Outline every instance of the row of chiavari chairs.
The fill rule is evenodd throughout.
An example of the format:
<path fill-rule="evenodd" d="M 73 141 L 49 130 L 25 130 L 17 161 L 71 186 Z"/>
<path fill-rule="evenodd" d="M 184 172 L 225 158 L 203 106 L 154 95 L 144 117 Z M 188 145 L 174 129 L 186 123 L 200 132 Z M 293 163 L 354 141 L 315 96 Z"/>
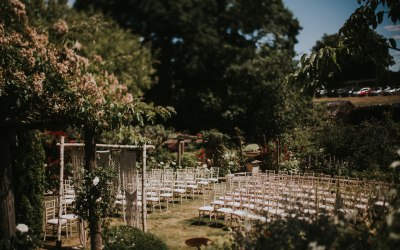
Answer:
<path fill-rule="evenodd" d="M 212 168 L 200 167 L 197 168 L 191 167 L 184 168 L 175 170 L 171 169 L 152 169 L 146 172 L 145 191 L 145 196 L 146 204 L 151 212 L 166 210 L 168 210 L 170 205 L 175 206 L 176 201 L 182 204 L 183 199 L 194 199 L 195 195 L 205 194 L 210 192 L 218 181 L 219 175 L 219 168 L 211 167 Z M 115 201 L 117 212 L 122 214 L 124 221 L 126 216 L 126 198 L 127 194 L 126 191 L 120 190 Z M 134 183 L 138 184 L 135 189 L 137 195 L 135 203 L 141 211 L 142 209 L 142 196 L 141 174 L 137 174 Z"/>
<path fill-rule="evenodd" d="M 223 218 L 226 222 L 229 218 L 231 222 L 256 221 L 270 221 L 278 219 L 296 218 L 310 222 L 315 220 L 322 215 L 331 215 L 340 213 L 354 220 L 366 218 L 369 207 L 373 206 L 386 207 L 390 187 L 387 183 L 366 181 L 340 176 L 333 177 L 326 175 L 310 173 L 302 174 L 292 174 L 285 172 L 269 172 L 254 175 L 243 173 L 237 174 L 225 183 L 216 184 L 213 197 L 209 204 L 204 204 L 199 209 L 199 217 Z"/>

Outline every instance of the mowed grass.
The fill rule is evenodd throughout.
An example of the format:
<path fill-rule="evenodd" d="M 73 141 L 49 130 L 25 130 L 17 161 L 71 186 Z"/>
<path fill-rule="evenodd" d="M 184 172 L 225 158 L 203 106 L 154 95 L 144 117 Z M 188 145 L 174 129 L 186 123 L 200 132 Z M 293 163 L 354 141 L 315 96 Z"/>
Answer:
<path fill-rule="evenodd" d="M 217 242 L 221 244 L 230 238 L 229 232 L 225 226 L 220 223 L 215 223 L 213 219 L 211 222 L 208 218 L 199 220 L 198 217 L 198 207 L 203 206 L 203 202 L 207 203 L 210 201 L 211 197 L 206 196 L 204 202 L 202 195 L 196 195 L 193 201 L 192 198 L 184 199 L 182 204 L 179 203 L 179 199 L 176 199 L 173 207 L 171 202 L 167 211 L 165 207 L 163 207 L 161 212 L 157 207 L 155 212 L 149 212 L 147 220 L 147 227 L 149 232 L 155 235 L 167 244 L 168 249 L 196 249 L 186 245 L 184 241 L 194 238 L 207 238 L 215 243 Z M 79 240 L 77 235 L 68 238 L 62 237 L 62 249 L 79 249 Z M 38 249 L 54 249 L 56 238 L 49 236 L 43 246 Z M 111 225 L 114 226 L 126 224 L 120 216 L 112 219 Z M 90 249 L 90 242 L 88 238 L 86 249 Z"/>
<path fill-rule="evenodd" d="M 208 218 L 199 220 L 198 217 L 198 208 L 203 205 L 203 196 L 198 196 L 193 200 L 189 199 L 187 200 L 183 199 L 183 204 L 176 202 L 174 207 L 170 205 L 167 212 L 164 208 L 161 213 L 157 209 L 155 213 L 149 214 L 148 219 L 148 232 L 152 233 L 158 237 L 166 243 L 169 249 L 186 249 L 190 248 L 185 243 L 186 240 L 193 238 L 208 238 L 214 242 L 221 242 L 229 238 L 229 231 L 219 223 L 210 222 Z M 206 204 L 209 200 L 207 196 Z"/>
<path fill-rule="evenodd" d="M 358 106 L 378 105 L 393 104 L 400 103 L 400 95 L 396 95 L 392 96 L 377 96 L 355 97 L 338 97 L 330 98 L 326 97 L 320 98 L 314 98 L 313 101 L 314 104 L 339 101 L 350 101 L 353 105 Z"/>

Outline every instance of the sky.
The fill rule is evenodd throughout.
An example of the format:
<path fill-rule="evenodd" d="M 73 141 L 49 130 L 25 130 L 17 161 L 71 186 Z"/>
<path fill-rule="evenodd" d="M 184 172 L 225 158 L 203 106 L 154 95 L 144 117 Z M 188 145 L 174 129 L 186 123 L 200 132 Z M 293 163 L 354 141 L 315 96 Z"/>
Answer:
<path fill-rule="evenodd" d="M 298 42 L 295 47 L 296 51 L 300 56 L 305 53 L 310 53 L 311 49 L 315 44 L 317 40 L 320 40 L 325 33 L 330 34 L 337 33 L 341 27 L 359 5 L 356 0 L 282 0 L 287 8 L 292 11 L 293 15 L 299 20 L 300 24 L 303 28 L 297 38 Z M 389 20 L 385 19 L 383 23 L 377 28 L 377 32 L 387 38 L 395 38 L 398 47 L 400 47 L 400 24 L 395 25 Z M 396 64 L 389 69 L 397 72 L 400 68 L 400 52 L 392 50 L 389 50 L 391 54 L 396 62 Z"/>
<path fill-rule="evenodd" d="M 299 57 L 305 53 L 310 53 L 311 49 L 315 44 L 317 40 L 320 40 L 325 33 L 330 34 L 337 33 L 341 27 L 359 5 L 356 0 L 282 0 L 287 8 L 292 11 L 293 15 L 299 20 L 300 24 L 303 28 L 297 38 L 299 43 L 294 47 Z M 386 19 L 377 29 L 377 32 L 387 38 L 394 38 L 397 43 L 397 47 L 400 47 L 400 23 L 395 25 L 390 21 Z M 390 54 L 394 57 L 396 64 L 388 68 L 393 71 L 400 71 L 400 52 L 398 51 L 390 50 Z M 69 4 L 72 5 L 76 0 L 68 0 Z"/>

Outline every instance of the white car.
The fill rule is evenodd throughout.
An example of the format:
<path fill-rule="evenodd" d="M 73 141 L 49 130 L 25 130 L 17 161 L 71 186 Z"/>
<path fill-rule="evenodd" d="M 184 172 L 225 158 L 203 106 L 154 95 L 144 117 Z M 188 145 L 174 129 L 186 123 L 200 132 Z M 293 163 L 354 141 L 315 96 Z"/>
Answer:
<path fill-rule="evenodd" d="M 394 95 L 394 94 L 396 91 L 396 89 L 394 88 L 389 87 L 391 86 L 387 86 L 383 91 L 383 95 Z"/>
<path fill-rule="evenodd" d="M 371 91 L 371 95 L 376 96 L 382 95 L 383 93 L 383 88 L 381 87 L 379 87 Z"/>

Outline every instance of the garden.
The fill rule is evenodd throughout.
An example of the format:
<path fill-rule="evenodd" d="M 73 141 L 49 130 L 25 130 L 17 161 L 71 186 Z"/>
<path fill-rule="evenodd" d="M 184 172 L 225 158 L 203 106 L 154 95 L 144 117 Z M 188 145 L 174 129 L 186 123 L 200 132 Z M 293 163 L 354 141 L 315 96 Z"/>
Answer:
<path fill-rule="evenodd" d="M 123 6 L 113 1 L 75 1 L 73 7 L 65 0 L 44 1 L 3 0 L 0 6 L 0 249 L 329 249 L 397 249 L 400 242 L 400 110 L 397 102 L 353 106 L 349 109 L 334 108 L 323 102 L 313 102 L 313 92 L 322 87 L 339 85 L 349 77 L 347 70 L 350 61 L 373 67 L 377 78 L 384 77 L 393 61 L 388 49 L 398 50 L 395 40 L 382 37 L 375 32 L 385 16 L 396 23 L 400 17 L 397 1 L 358 1 L 360 5 L 340 29 L 337 46 L 327 44 L 296 61 L 293 47 L 301 25 L 281 1 L 217 1 L 128 2 Z"/>

